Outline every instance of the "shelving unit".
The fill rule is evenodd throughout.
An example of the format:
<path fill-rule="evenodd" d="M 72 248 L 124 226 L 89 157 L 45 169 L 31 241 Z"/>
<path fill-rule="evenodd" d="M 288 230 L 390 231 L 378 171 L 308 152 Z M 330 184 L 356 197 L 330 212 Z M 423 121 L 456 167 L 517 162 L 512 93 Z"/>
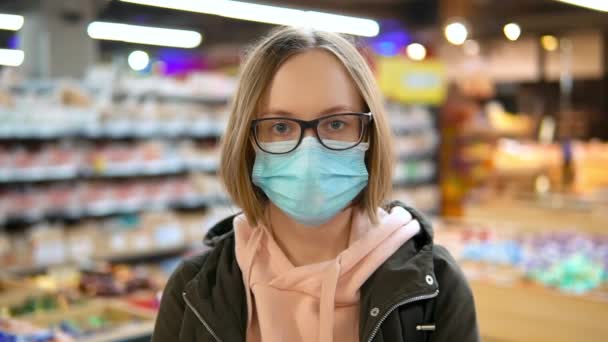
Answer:
<path fill-rule="evenodd" d="M 394 103 L 388 103 L 387 107 L 390 123 L 396 138 L 396 168 L 393 182 L 395 199 L 401 200 L 418 208 L 429 215 L 436 215 L 439 211 L 438 171 L 437 166 L 439 143 L 439 137 L 437 117 L 439 111 L 435 107 L 423 105 L 405 105 Z"/>
<path fill-rule="evenodd" d="M 174 175 L 191 172 L 215 173 L 218 167 L 217 162 L 205 160 L 197 161 L 189 161 L 176 158 L 169 160 L 164 160 L 145 163 L 132 164 L 125 166 L 113 166 L 100 170 L 96 170 L 90 167 L 84 166 L 52 167 L 39 168 L 7 169 L 0 170 L 0 184 L 30 183 L 37 182 L 45 182 L 66 180 L 116 178 L 156 176 Z"/>
<path fill-rule="evenodd" d="M 218 122 L 210 122 L 206 121 L 194 122 L 175 121 L 171 122 L 142 122 L 122 121 L 113 123 L 80 125 L 74 127 L 48 126 L 44 127 L 29 125 L 4 125 L 0 127 L 0 140 L 31 140 L 70 139 L 128 139 L 161 138 L 189 138 L 193 139 L 218 138 L 223 134 L 225 124 Z M 0 117 L 4 114 L 0 112 Z M 17 113 L 13 115 L 20 116 Z"/>
<path fill-rule="evenodd" d="M 0 202 L 0 275 L 21 276 L 45 274 L 49 271 L 66 268 L 85 270 L 98 264 L 161 265 L 189 252 L 201 249 L 206 227 L 203 223 L 209 213 L 231 206 L 231 202 L 222 191 L 215 176 L 218 166 L 217 145 L 226 128 L 226 108 L 231 96 L 168 91 L 159 85 L 157 90 L 132 89 L 123 85 L 102 89 L 92 89 L 82 82 L 76 94 L 58 96 L 63 86 L 56 82 L 26 83 L 11 89 L 15 100 L 12 107 L 0 107 Z M 147 323 L 130 326 L 88 339 L 92 341 L 109 341 L 149 336 L 154 325 Z M 83 100 L 82 93 L 90 97 Z"/>

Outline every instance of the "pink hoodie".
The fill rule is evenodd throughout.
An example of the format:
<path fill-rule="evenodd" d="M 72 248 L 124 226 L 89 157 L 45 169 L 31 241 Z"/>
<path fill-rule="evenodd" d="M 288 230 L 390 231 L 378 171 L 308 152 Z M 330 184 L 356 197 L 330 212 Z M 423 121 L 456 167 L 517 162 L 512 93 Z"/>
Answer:
<path fill-rule="evenodd" d="M 394 207 L 390 213 L 378 208 L 380 223 L 374 227 L 363 212 L 354 212 L 348 248 L 339 254 L 336 259 L 319 263 L 294 267 L 274 240 L 265 226 L 251 227 L 242 214 L 234 218 L 237 262 L 242 272 L 247 295 L 248 315 L 247 342 L 276 342 L 317 341 L 322 342 L 359 340 L 359 289 L 372 273 L 404 243 L 419 232 L 420 224 L 402 207 Z"/>

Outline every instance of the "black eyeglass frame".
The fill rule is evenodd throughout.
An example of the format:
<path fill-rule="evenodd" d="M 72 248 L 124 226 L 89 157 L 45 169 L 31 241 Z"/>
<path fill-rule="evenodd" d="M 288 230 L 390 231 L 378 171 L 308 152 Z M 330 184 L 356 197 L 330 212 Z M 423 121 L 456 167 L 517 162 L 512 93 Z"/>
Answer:
<path fill-rule="evenodd" d="M 257 119 L 252 120 L 251 124 L 251 128 L 256 145 L 264 152 L 272 154 L 286 154 L 295 150 L 301 143 L 307 129 L 313 129 L 316 138 L 322 146 L 330 150 L 338 151 L 342 151 L 354 148 L 360 144 L 366 135 L 369 126 L 373 120 L 373 116 L 371 112 L 363 113 L 347 112 L 345 113 L 338 113 L 329 115 L 308 121 L 286 117 L 273 117 Z M 359 139 L 354 145 L 346 148 L 341 148 L 339 149 L 330 147 L 324 144 L 318 133 L 318 125 L 320 121 L 326 120 L 336 116 L 343 116 L 345 115 L 359 116 L 362 120 L 362 125 L 363 125 Z M 279 120 L 286 120 L 296 122 L 300 127 L 300 136 L 296 145 L 291 149 L 285 152 L 271 152 L 264 149 L 258 140 L 256 132 L 258 122 L 273 120 Z"/>

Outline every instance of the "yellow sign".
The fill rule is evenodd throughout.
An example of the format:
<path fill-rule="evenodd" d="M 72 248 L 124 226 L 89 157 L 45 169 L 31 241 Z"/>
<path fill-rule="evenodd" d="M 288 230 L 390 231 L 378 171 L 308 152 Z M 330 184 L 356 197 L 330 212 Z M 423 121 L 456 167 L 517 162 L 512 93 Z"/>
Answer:
<path fill-rule="evenodd" d="M 445 98 L 447 90 L 447 83 L 445 73 L 444 65 L 438 61 L 424 61 L 416 62 L 410 61 L 402 57 L 383 57 L 378 60 L 378 79 L 379 85 L 384 94 L 387 98 L 405 103 L 426 104 L 432 104 L 437 105 L 443 102 Z"/>

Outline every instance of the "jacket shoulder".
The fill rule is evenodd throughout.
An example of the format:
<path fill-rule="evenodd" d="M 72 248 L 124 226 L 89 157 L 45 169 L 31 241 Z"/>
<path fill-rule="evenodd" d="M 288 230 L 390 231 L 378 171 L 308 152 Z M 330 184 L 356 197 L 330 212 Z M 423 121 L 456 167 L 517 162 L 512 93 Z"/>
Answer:
<path fill-rule="evenodd" d="M 178 293 L 180 296 L 188 282 L 196 277 L 207 261 L 212 250 L 209 250 L 197 255 L 184 258 L 179 265 L 173 272 L 169 279 L 165 288 L 167 292 Z"/>
<path fill-rule="evenodd" d="M 152 338 L 152 342 L 174 340 L 179 334 L 182 325 L 182 321 L 185 305 L 182 295 L 187 284 L 197 275 L 207 259 L 209 252 L 185 259 L 184 259 L 170 277 L 163 292 Z"/>

